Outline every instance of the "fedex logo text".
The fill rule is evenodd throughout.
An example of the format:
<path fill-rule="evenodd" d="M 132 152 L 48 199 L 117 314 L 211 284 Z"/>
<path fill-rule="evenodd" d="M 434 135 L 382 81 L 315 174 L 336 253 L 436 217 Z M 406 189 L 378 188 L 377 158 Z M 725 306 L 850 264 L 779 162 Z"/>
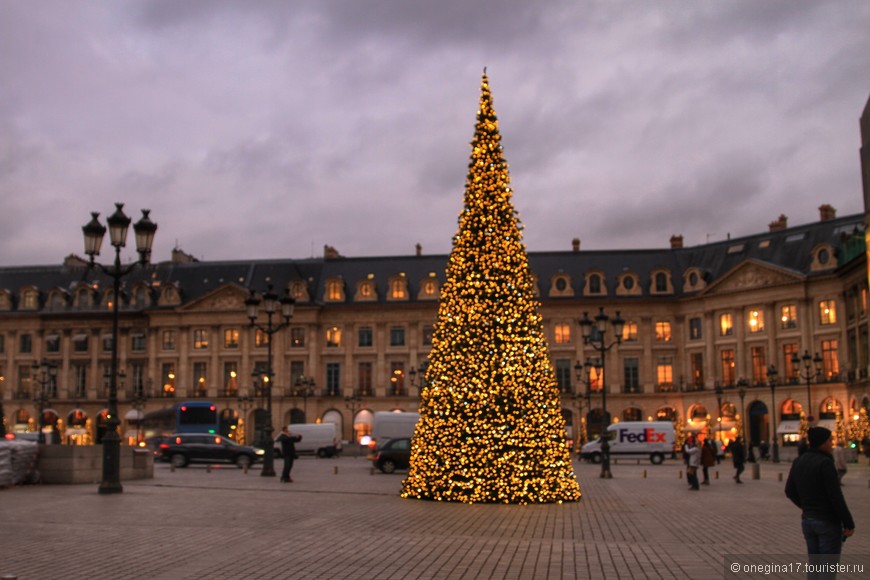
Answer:
<path fill-rule="evenodd" d="M 645 428 L 641 433 L 632 432 L 628 429 L 619 429 L 619 442 L 625 442 L 656 443 L 658 442 L 665 443 L 665 432 L 656 432 L 654 428 Z"/>

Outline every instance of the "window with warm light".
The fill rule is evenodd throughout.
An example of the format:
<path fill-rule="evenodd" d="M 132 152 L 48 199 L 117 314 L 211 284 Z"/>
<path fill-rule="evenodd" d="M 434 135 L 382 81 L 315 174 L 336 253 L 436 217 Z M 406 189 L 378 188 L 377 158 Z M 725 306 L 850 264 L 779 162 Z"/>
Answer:
<path fill-rule="evenodd" d="M 175 350 L 175 330 L 164 330 L 161 334 L 161 346 L 163 350 Z"/>
<path fill-rule="evenodd" d="M 327 301 L 344 301 L 343 281 L 338 279 L 332 279 L 327 281 L 326 286 Z"/>
<path fill-rule="evenodd" d="M 669 389 L 673 387 L 673 358 L 669 356 L 658 356 L 656 362 L 656 370 L 657 384 L 660 389 Z"/>
<path fill-rule="evenodd" d="M 793 364 L 792 360 L 796 355 L 799 359 L 798 347 L 798 343 L 785 343 L 782 348 L 785 365 L 785 372 L 784 377 L 790 378 L 796 378 L 799 370 L 799 365 Z"/>
<path fill-rule="evenodd" d="M 554 334 L 555 344 L 570 344 L 571 340 L 571 327 L 569 323 L 559 322 L 554 324 Z"/>
<path fill-rule="evenodd" d="M 719 316 L 720 322 L 720 336 L 729 336 L 733 335 L 733 317 L 731 313 L 724 313 Z"/>
<path fill-rule="evenodd" d="M 331 327 L 326 330 L 326 347 L 336 348 L 341 346 L 341 329 L 337 327 Z"/>
<path fill-rule="evenodd" d="M 755 346 L 750 349 L 751 354 L 753 383 L 757 384 L 764 383 L 767 379 L 767 369 L 765 348 L 762 346 Z"/>
<path fill-rule="evenodd" d="M 161 373 L 163 388 L 162 386 L 161 397 L 174 397 L 175 391 L 175 383 L 176 377 L 174 364 L 166 363 L 162 365 Z"/>
<path fill-rule="evenodd" d="M 689 338 L 692 340 L 696 340 L 701 339 L 703 335 L 702 330 L 702 318 L 698 317 L 692 317 L 689 321 Z"/>
<path fill-rule="evenodd" d="M 208 347 L 208 329 L 195 329 L 193 332 L 193 348 L 198 350 L 207 349 Z"/>
<path fill-rule="evenodd" d="M 224 365 L 223 380 L 224 378 L 224 396 L 237 396 L 239 387 L 238 382 L 238 364 L 235 362 L 226 362 Z"/>
<path fill-rule="evenodd" d="M 203 397 L 207 396 L 207 363 L 203 362 L 195 362 L 193 366 L 193 376 L 194 382 L 193 389 L 195 397 Z"/>
<path fill-rule="evenodd" d="M 664 321 L 656 321 L 655 324 L 655 337 L 656 341 L 661 342 L 670 342 L 672 339 L 671 330 L 671 326 L 670 322 Z"/>
<path fill-rule="evenodd" d="M 750 333 L 756 333 L 764 331 L 764 314 L 762 310 L 757 309 L 749 310 L 748 324 Z"/>
<path fill-rule="evenodd" d="M 720 360 L 722 380 L 724 385 L 735 385 L 735 355 L 734 350 L 728 349 L 720 351 Z"/>
<path fill-rule="evenodd" d="M 358 374 L 357 379 L 359 394 L 362 395 L 371 395 L 372 391 L 373 377 L 373 363 L 367 361 L 358 363 Z"/>
<path fill-rule="evenodd" d="M 240 333 L 239 329 L 235 328 L 224 329 L 224 347 L 228 349 L 237 349 L 239 346 L 239 341 Z"/>
<path fill-rule="evenodd" d="M 390 362 L 390 394 L 393 395 L 400 396 L 405 394 L 404 383 L 404 362 Z"/>
<path fill-rule="evenodd" d="M 792 329 L 797 327 L 797 308 L 795 304 L 788 304 L 782 306 L 780 309 L 780 313 L 781 329 Z"/>
<path fill-rule="evenodd" d="M 407 298 L 407 283 L 404 277 L 390 279 L 390 298 L 394 300 L 403 300 Z"/>
<path fill-rule="evenodd" d="M 269 334 L 258 328 L 255 330 L 254 343 L 254 347 L 266 347 L 269 343 L 270 338 Z"/>
<path fill-rule="evenodd" d="M 634 342 L 638 340 L 638 324 L 633 321 L 626 321 L 624 325 L 623 334 L 623 342 Z"/>
<path fill-rule="evenodd" d="M 692 378 L 692 383 L 695 388 L 703 388 L 704 384 L 704 376 L 703 353 L 692 353 L 690 358 L 691 362 Z"/>
<path fill-rule="evenodd" d="M 290 348 L 303 348 L 305 345 L 305 327 L 290 327 Z"/>
<path fill-rule="evenodd" d="M 819 308 L 820 324 L 825 325 L 831 325 L 836 323 L 836 306 L 834 300 L 824 300 L 819 302 Z"/>
<path fill-rule="evenodd" d="M 821 340 L 821 354 L 823 362 L 822 367 L 823 376 L 829 380 L 838 378 L 839 373 L 839 366 L 837 354 L 838 346 L 838 341 L 834 339 Z"/>

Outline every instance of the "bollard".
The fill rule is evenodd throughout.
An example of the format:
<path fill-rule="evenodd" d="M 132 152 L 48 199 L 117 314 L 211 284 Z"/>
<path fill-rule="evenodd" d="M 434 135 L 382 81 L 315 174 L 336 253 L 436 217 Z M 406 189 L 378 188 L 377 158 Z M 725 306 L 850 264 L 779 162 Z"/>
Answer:
<path fill-rule="evenodd" d="M 647 477 L 647 471 L 645 468 L 643 471 L 643 478 L 646 479 Z"/>
<path fill-rule="evenodd" d="M 780 473 L 778 473 L 778 481 L 781 482 L 783 481 L 783 475 L 780 471 Z"/>
<path fill-rule="evenodd" d="M 719 478 L 719 472 L 717 469 L 714 473 L 714 479 L 718 480 Z"/>
<path fill-rule="evenodd" d="M 206 467 L 206 472 L 209 473 L 211 472 L 211 464 L 207 464 Z"/>
<path fill-rule="evenodd" d="M 243 472 L 246 476 L 247 475 L 249 467 L 249 465 L 245 464 L 243 468 Z"/>
<path fill-rule="evenodd" d="M 682 479 L 683 475 L 683 472 L 681 468 L 678 473 L 678 479 Z"/>
<path fill-rule="evenodd" d="M 338 465 L 334 466 L 334 475 L 337 475 L 338 473 L 338 466 L 336 466 Z"/>
<path fill-rule="evenodd" d="M 170 465 L 170 470 L 171 472 L 175 472 L 175 465 L 173 464 Z"/>
<path fill-rule="evenodd" d="M 757 480 L 760 479 L 760 464 L 756 462 L 751 464 L 751 476 L 753 480 Z"/>
<path fill-rule="evenodd" d="M 372 477 L 375 473 L 375 469 L 376 468 L 372 467 L 370 469 L 370 475 L 372 475 Z"/>

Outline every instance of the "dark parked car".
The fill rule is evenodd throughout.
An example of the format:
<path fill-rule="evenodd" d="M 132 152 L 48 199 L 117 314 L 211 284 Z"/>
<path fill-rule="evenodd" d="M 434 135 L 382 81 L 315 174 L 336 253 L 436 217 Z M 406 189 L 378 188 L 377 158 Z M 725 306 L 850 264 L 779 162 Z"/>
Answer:
<path fill-rule="evenodd" d="M 205 463 L 226 462 L 235 463 L 240 469 L 251 465 L 261 458 L 265 452 L 261 449 L 241 445 L 220 435 L 208 434 L 189 434 L 185 433 L 171 436 L 159 444 L 160 456 L 163 461 L 169 461 L 174 467 L 184 467 L 193 462 Z"/>
<path fill-rule="evenodd" d="M 380 448 L 376 450 L 373 460 L 374 466 L 384 473 L 392 473 L 398 469 L 408 469 L 410 461 L 411 441 L 409 438 L 396 438 L 388 441 Z"/>

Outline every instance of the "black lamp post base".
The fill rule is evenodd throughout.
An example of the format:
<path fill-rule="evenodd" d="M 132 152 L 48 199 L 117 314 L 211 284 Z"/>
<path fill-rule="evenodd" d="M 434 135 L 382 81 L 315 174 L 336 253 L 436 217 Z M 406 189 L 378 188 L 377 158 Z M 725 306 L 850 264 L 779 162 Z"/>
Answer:
<path fill-rule="evenodd" d="M 98 489 L 99 494 L 103 495 L 123 493 L 123 488 L 120 482 L 109 482 L 103 481 L 100 485 Z"/>

